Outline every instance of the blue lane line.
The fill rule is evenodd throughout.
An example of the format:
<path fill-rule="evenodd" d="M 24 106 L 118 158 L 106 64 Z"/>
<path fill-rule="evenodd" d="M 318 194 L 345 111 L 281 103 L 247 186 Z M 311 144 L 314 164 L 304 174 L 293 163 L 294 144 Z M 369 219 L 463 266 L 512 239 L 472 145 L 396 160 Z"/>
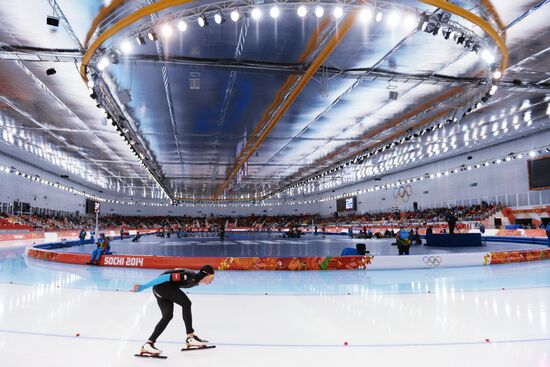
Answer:
<path fill-rule="evenodd" d="M 213 343 L 211 344 L 219 346 L 238 347 L 276 348 L 357 348 L 381 348 L 416 347 L 447 346 L 477 345 L 488 344 L 530 343 L 539 342 L 545 342 L 550 341 L 550 335 L 545 337 L 526 339 L 515 339 L 483 341 L 468 341 L 446 342 L 416 343 L 399 343 L 377 344 L 351 344 L 347 345 L 341 344 L 273 344 L 251 343 Z M 0 333 L 9 334 L 50 337 L 79 339 L 139 343 L 144 342 L 145 339 L 130 339 L 103 337 L 85 336 L 79 336 L 62 334 L 46 333 L 0 329 Z M 183 344 L 183 341 L 173 341 L 169 340 L 159 342 L 159 344 Z"/>

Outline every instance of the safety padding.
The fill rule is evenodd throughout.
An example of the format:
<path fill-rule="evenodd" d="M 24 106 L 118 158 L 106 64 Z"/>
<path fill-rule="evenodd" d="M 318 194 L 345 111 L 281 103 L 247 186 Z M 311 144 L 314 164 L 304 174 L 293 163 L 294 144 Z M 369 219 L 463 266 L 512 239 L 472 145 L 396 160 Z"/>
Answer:
<path fill-rule="evenodd" d="M 464 233 L 460 234 L 429 234 L 425 237 L 427 241 L 426 246 L 449 247 L 469 247 L 482 246 L 481 235 L 480 233 Z"/>
<path fill-rule="evenodd" d="M 247 257 L 180 257 L 158 256 L 103 255 L 99 264 L 103 266 L 122 267 L 149 268 L 167 269 L 175 268 L 200 269 L 203 265 L 208 264 L 219 270 L 341 270 L 364 269 L 371 263 L 373 256 L 315 257 L 273 258 Z M 77 264 L 86 264 L 91 256 L 87 254 L 49 251 L 43 249 L 33 248 L 28 250 L 27 256 L 41 260 Z"/>

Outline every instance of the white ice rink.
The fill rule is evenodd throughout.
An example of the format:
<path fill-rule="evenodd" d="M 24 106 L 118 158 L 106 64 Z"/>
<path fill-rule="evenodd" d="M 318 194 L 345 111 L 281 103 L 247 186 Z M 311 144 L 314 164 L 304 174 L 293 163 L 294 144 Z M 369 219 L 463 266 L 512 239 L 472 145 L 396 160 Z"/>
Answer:
<path fill-rule="evenodd" d="M 550 366 L 550 334 L 548 316 L 550 300 L 550 262 L 470 268 L 385 271 L 287 272 L 218 272 L 214 284 L 191 289 L 194 324 L 197 334 L 216 344 L 216 349 L 180 353 L 185 333 L 179 307 L 175 307 L 174 318 L 157 343 L 169 359 L 141 359 L 133 356 L 149 335 L 161 315 L 151 291 L 135 294 L 127 291 L 132 283 L 139 283 L 158 274 L 158 270 L 112 269 L 57 264 L 27 259 L 20 253 L 9 253 L 0 260 L 0 366 L 215 366 L 334 366 L 347 365 L 372 366 Z"/>

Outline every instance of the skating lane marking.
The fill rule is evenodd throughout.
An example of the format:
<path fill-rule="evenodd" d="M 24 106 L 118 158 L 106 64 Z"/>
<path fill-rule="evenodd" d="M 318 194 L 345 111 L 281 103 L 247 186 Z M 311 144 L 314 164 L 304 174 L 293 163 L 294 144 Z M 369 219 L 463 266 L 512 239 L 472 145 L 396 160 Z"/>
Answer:
<path fill-rule="evenodd" d="M 424 343 L 399 343 L 377 344 L 355 344 L 351 343 L 347 345 L 339 344 L 290 344 L 234 343 L 212 342 L 211 344 L 216 346 L 239 347 L 277 348 L 371 348 L 389 348 L 412 347 L 451 346 L 474 345 L 497 344 L 522 343 L 545 342 L 550 341 L 550 336 L 547 337 L 524 339 L 491 340 L 489 343 L 483 340 L 477 341 L 438 342 Z M 144 339 L 131 339 L 89 336 L 78 336 L 62 334 L 46 333 L 0 329 L 0 333 L 22 335 L 49 337 L 108 341 L 140 343 Z M 162 341 L 162 344 L 181 344 L 183 341 Z"/>

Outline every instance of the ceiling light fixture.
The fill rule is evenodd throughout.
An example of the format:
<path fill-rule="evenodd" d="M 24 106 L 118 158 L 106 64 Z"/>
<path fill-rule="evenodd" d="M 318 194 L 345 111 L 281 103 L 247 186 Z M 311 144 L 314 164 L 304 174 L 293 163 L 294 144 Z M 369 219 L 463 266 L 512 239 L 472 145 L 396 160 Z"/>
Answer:
<path fill-rule="evenodd" d="M 253 9 L 251 13 L 251 17 L 255 20 L 259 20 L 261 18 L 262 14 L 260 9 L 256 7 L 256 8 Z"/>
<path fill-rule="evenodd" d="M 130 42 L 128 41 L 124 41 L 121 45 L 121 49 L 124 54 L 130 54 L 133 48 Z"/>
<path fill-rule="evenodd" d="M 321 18 L 324 14 L 324 9 L 323 7 L 318 5 L 319 6 L 316 6 L 314 11 L 315 15 L 317 18 Z"/>
<path fill-rule="evenodd" d="M 226 21 L 225 20 L 225 19 L 221 11 L 222 10 L 218 10 L 218 11 L 214 16 L 215 23 L 219 25 Z"/>
<path fill-rule="evenodd" d="M 360 12 L 359 17 L 361 21 L 365 23 L 369 21 L 372 17 L 372 11 L 368 8 L 364 7 Z"/>
<path fill-rule="evenodd" d="M 481 54 L 481 56 L 487 63 L 492 64 L 495 60 L 496 59 L 494 55 L 489 51 L 487 50 L 483 50 Z"/>
<path fill-rule="evenodd" d="M 387 19 L 387 22 L 390 27 L 394 27 L 398 25 L 400 20 L 400 16 L 399 13 L 395 12 L 391 12 L 393 13 L 390 13 Z"/>
<path fill-rule="evenodd" d="M 161 34 L 165 37 L 170 37 L 172 34 L 172 27 L 168 24 L 163 24 L 161 27 Z"/>
<path fill-rule="evenodd" d="M 412 15 L 409 15 L 405 17 L 404 21 L 404 25 L 409 28 L 413 27 L 416 25 L 418 21 L 416 17 Z"/>
<path fill-rule="evenodd" d="M 97 66 L 100 71 L 103 71 L 110 63 L 110 62 L 108 58 L 109 57 L 103 56 L 100 60 Z"/>
<path fill-rule="evenodd" d="M 178 30 L 181 32 L 183 32 L 187 30 L 187 25 L 185 21 L 181 20 L 180 20 L 177 25 Z"/>
<path fill-rule="evenodd" d="M 273 19 L 277 19 L 278 18 L 280 14 L 280 10 L 278 6 L 272 6 L 270 10 L 270 15 Z"/>
<path fill-rule="evenodd" d="M 203 14 L 198 17 L 197 20 L 198 25 L 202 28 L 206 27 L 208 25 L 208 21 L 206 15 Z"/>
<path fill-rule="evenodd" d="M 138 45 L 141 45 L 142 46 L 146 44 L 145 38 L 140 34 L 139 33 L 136 37 L 136 43 L 137 41 Z"/>
<path fill-rule="evenodd" d="M 158 39 L 158 37 L 155 31 L 152 31 L 148 32 L 148 38 L 152 41 L 157 41 Z"/>
<path fill-rule="evenodd" d="M 342 7 L 338 6 L 336 6 L 333 11 L 333 15 L 336 19 L 340 19 L 343 16 L 344 12 Z"/>
<path fill-rule="evenodd" d="M 230 17 L 233 22 L 237 22 L 240 18 L 240 12 L 238 10 L 234 10 L 230 13 Z"/>

